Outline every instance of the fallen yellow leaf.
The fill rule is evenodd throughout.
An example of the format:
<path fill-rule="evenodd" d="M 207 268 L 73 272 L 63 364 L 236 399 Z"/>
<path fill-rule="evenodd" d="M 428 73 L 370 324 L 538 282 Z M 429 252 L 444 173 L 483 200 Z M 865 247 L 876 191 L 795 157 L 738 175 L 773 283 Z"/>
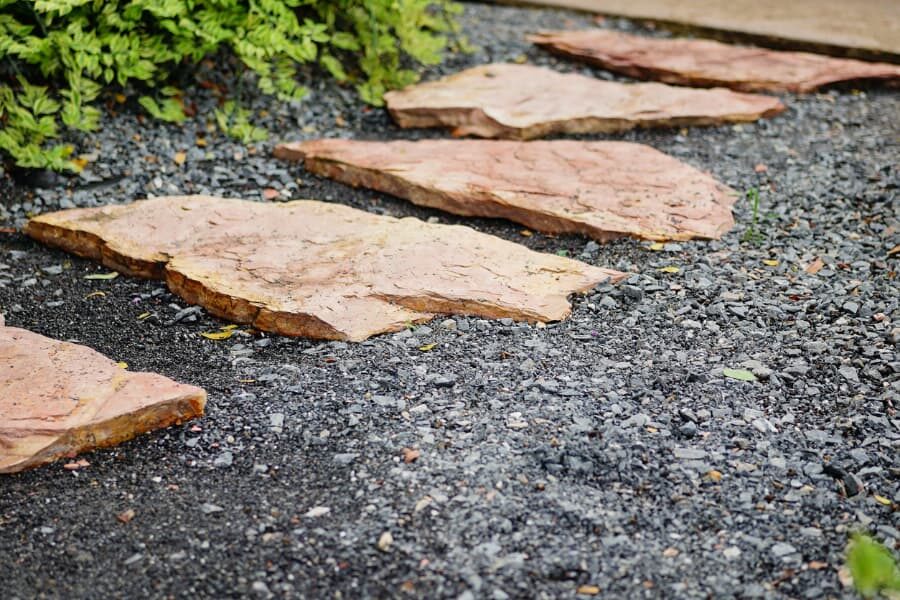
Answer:
<path fill-rule="evenodd" d="M 771 259 L 767 259 L 762 261 L 765 265 L 772 267 L 776 267 L 780 264 L 778 260 Z"/>
<path fill-rule="evenodd" d="M 119 93 L 115 95 L 115 101 L 120 104 L 124 104 L 126 102 L 127 98 L 124 94 L 120 93 Z"/>
<path fill-rule="evenodd" d="M 578 587 L 576 591 L 576 594 L 593 596 L 598 595 L 600 591 L 599 587 L 593 585 L 589 585 L 585 584 Z"/>
<path fill-rule="evenodd" d="M 85 168 L 89 161 L 84 158 L 78 157 L 70 161 L 75 168 L 77 172 L 81 172 Z"/>
<path fill-rule="evenodd" d="M 151 316 L 152 313 L 150 312 L 144 312 L 137 317 L 138 320 L 143 320 Z"/>
<path fill-rule="evenodd" d="M 722 473 L 719 471 L 715 469 L 708 471 L 707 476 L 711 481 L 715 482 L 719 482 L 722 478 Z"/>
<path fill-rule="evenodd" d="M 664 244 L 660 242 L 656 242 L 647 247 L 649 250 L 654 251 L 659 251 L 663 250 L 664 246 Z"/>
<path fill-rule="evenodd" d="M 437 346 L 437 343 L 430 343 L 419 347 L 419 350 L 423 352 L 427 352 L 432 350 L 433 349 Z"/>
<path fill-rule="evenodd" d="M 186 152 L 180 151 L 175 153 L 173 160 L 179 166 L 184 164 L 186 160 Z"/>
<path fill-rule="evenodd" d="M 123 361 L 116 363 L 119 368 L 124 369 L 128 369 L 128 363 Z"/>
<path fill-rule="evenodd" d="M 199 147 L 206 147 L 207 143 L 206 138 L 201 137 L 196 139 L 196 145 Z"/>
<path fill-rule="evenodd" d="M 220 328 L 221 331 L 231 331 L 237 329 L 238 325 L 233 324 L 229 324 Z"/>
<path fill-rule="evenodd" d="M 102 297 L 106 295 L 106 293 L 102 291 L 95 291 L 88 294 L 84 297 L 84 299 L 88 299 L 94 297 Z"/>
<path fill-rule="evenodd" d="M 225 330 L 227 331 L 211 332 L 201 332 L 200 335 L 208 339 L 213 340 L 224 340 L 230 338 L 233 334 L 233 330 Z"/>
<path fill-rule="evenodd" d="M 658 270 L 665 273 L 673 273 L 671 274 L 677 273 L 680 271 L 679 267 L 673 266 L 668 266 L 658 269 Z"/>
<path fill-rule="evenodd" d="M 530 230 L 524 229 L 519 232 L 521 236 L 526 237 L 531 237 L 533 234 Z"/>
<path fill-rule="evenodd" d="M 894 503 L 891 500 L 885 497 L 881 496 L 877 494 L 873 494 L 873 498 L 879 503 L 886 506 L 890 506 Z"/>

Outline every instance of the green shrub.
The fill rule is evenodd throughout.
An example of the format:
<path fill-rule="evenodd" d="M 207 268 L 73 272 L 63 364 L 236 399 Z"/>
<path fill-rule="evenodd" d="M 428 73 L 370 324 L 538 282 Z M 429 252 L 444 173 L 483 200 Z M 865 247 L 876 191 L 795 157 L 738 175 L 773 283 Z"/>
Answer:
<path fill-rule="evenodd" d="M 64 129 L 86 132 L 97 129 L 100 117 L 99 100 L 105 89 L 126 87 L 142 90 L 139 103 L 151 116 L 177 123 L 185 118 L 182 92 L 170 85 L 175 70 L 188 68 L 219 52 L 231 53 L 251 74 L 259 90 L 283 100 L 298 100 L 306 92 L 297 82 L 297 68 L 304 63 L 315 63 L 336 79 L 353 81 L 364 101 L 380 106 L 383 92 L 415 81 L 417 76 L 411 65 L 438 63 L 448 42 L 446 34 L 456 32 L 454 17 L 459 7 L 445 0 L 0 0 L 0 150 L 22 167 L 76 168 L 69 158 L 73 148 L 58 141 Z M 238 97 L 225 104 L 215 117 L 224 130 L 246 141 L 261 138 L 265 132 L 251 125 Z"/>

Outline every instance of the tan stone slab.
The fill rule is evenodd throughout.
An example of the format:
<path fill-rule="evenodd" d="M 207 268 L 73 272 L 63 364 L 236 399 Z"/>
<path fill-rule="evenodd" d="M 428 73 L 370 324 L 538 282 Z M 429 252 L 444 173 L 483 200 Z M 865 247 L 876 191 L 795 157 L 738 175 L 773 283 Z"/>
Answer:
<path fill-rule="evenodd" d="M 375 142 L 329 139 L 279 145 L 274 154 L 281 158 L 303 160 L 307 170 L 356 186 L 364 186 L 399 196 L 418 204 L 462 215 L 507 218 L 537 230 L 555 233 L 578 233 L 603 241 L 626 235 L 655 240 L 682 240 L 694 238 L 717 238 L 734 226 L 731 208 L 737 194 L 708 175 L 648 146 L 625 142 L 446 140 Z"/>
<path fill-rule="evenodd" d="M 655 20 L 678 25 L 736 34 L 770 44 L 843 55 L 851 55 L 900 61 L 900 9 L 896 0 L 705 0 L 701 1 L 643 0 L 526 0 L 527 3 L 572 8 L 638 19 Z"/>
<path fill-rule="evenodd" d="M 3 326 L 0 322 L 0 473 L 13 473 L 51 462 L 62 457 L 120 443 L 140 434 L 194 418 L 203 414 L 207 394 L 201 388 L 177 383 L 165 377 L 150 373 L 132 373 L 121 368 L 118 364 L 87 347 L 55 340 L 21 329 Z"/>
<path fill-rule="evenodd" d="M 724 89 L 697 90 L 656 83 L 623 83 L 603 81 L 575 74 L 561 74 L 549 69 L 529 65 L 493 64 L 469 69 L 433 82 L 420 84 L 386 94 L 385 100 L 392 116 L 401 127 L 450 127 L 457 136 L 467 135 L 519 139 L 531 139 L 555 133 L 582 133 L 615 132 L 641 127 L 708 125 L 732 122 L 748 122 L 780 113 L 785 108 L 777 98 L 735 92 Z"/>
<path fill-rule="evenodd" d="M 865 80 L 900 80 L 900 65 L 835 58 L 809 53 L 780 51 L 725 44 L 711 40 L 691 39 L 655 39 L 602 29 L 549 32 L 529 36 L 529 40 L 556 53 L 583 61 L 636 78 L 660 80 L 666 83 L 707 87 L 721 86 L 748 92 L 763 91 L 809 93 L 825 85 L 843 82 Z"/>
<path fill-rule="evenodd" d="M 534 321 L 551 321 L 565 318 L 570 312 L 568 294 L 589 290 L 599 282 L 623 278 L 623 274 L 562 257 L 538 253 L 516 244 L 460 226 L 429 224 L 413 218 L 399 219 L 376 215 L 337 204 L 307 201 L 272 204 L 198 196 L 157 198 L 124 205 L 62 211 L 35 217 L 25 228 L 33 238 L 97 260 L 126 274 L 165 279 L 171 291 L 219 316 L 279 334 L 356 341 L 430 319 L 439 312 Z"/>

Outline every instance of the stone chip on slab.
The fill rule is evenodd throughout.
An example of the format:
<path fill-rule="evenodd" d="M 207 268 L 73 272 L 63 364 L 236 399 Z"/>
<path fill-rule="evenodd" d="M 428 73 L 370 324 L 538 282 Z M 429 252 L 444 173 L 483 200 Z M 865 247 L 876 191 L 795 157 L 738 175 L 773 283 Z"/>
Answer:
<path fill-rule="evenodd" d="M 306 170 L 356 186 L 365 186 L 408 199 L 413 203 L 467 216 L 507 218 L 537 230 L 554 233 L 578 233 L 603 241 L 626 235 L 655 240 L 682 240 L 694 238 L 718 238 L 734 225 L 731 209 L 737 193 L 700 171 L 646 145 L 625 142 L 547 141 L 441 140 L 375 142 L 329 139 L 279 145 L 274 152 L 280 158 L 303 160 Z"/>
<path fill-rule="evenodd" d="M 157 374 L 128 372 L 111 360 L 85 346 L 54 340 L 26 330 L 4 326 L 0 316 L 0 473 L 13 473 L 92 449 L 118 444 L 143 433 L 202 416 L 207 394 L 198 387 L 180 384 Z"/>
<path fill-rule="evenodd" d="M 656 39 L 603 29 L 549 32 L 528 36 L 531 41 L 556 53 L 636 78 L 658 80 L 666 83 L 706 87 L 721 86 L 748 92 L 761 91 L 807 93 L 826 85 L 842 82 L 865 80 L 900 80 L 900 65 L 835 58 L 803 52 L 791 52 L 725 44 L 716 41 L 699 39 Z"/>
<path fill-rule="evenodd" d="M 466 227 L 424 223 L 417 219 L 379 216 L 337 204 L 303 201 L 274 204 L 200 196 L 158 198 L 121 205 L 61 211 L 36 217 L 26 225 L 26 232 L 35 239 L 99 261 L 125 274 L 163 279 L 174 293 L 218 316 L 282 335 L 356 341 L 430 319 L 437 313 L 451 313 L 542 322 L 562 319 L 570 313 L 568 294 L 587 291 L 600 282 L 621 280 L 624 274 L 558 256 L 543 254 Z"/>
<path fill-rule="evenodd" d="M 576 74 L 563 74 L 537 66 L 510 64 L 492 64 L 469 69 L 433 82 L 419 84 L 385 94 L 385 101 L 392 116 L 401 127 L 449 127 L 457 137 L 467 135 L 490 138 L 531 139 L 557 133 L 582 133 L 617 132 L 639 127 L 706 125 L 751 121 L 776 115 L 784 110 L 784 105 L 775 97 L 740 93 L 725 89 L 690 89 L 657 83 L 621 83 L 604 81 Z"/>

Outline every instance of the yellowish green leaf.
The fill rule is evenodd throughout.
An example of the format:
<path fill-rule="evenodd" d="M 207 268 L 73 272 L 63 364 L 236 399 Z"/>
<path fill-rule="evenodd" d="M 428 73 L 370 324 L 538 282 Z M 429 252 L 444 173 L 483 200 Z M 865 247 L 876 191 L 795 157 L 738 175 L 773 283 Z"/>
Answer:
<path fill-rule="evenodd" d="M 233 330 L 226 330 L 228 331 L 208 332 L 201 332 L 200 335 L 207 339 L 219 341 L 220 340 L 224 340 L 230 338 L 233 334 Z"/>
<path fill-rule="evenodd" d="M 743 369 L 736 369 L 726 368 L 722 370 L 725 377 L 737 380 L 750 382 L 757 381 L 757 377 L 750 371 Z"/>

